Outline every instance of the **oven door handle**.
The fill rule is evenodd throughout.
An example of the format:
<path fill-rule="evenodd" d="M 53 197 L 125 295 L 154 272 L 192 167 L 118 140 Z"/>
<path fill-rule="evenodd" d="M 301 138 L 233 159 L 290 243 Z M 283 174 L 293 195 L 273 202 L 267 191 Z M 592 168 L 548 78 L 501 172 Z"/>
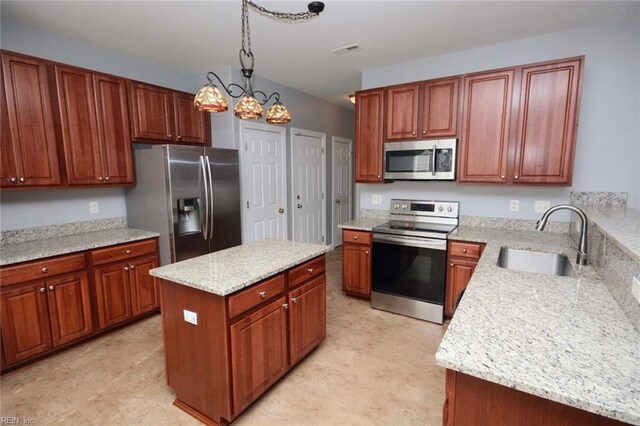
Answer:
<path fill-rule="evenodd" d="M 413 247 L 432 249 L 446 251 L 446 240 L 433 240 L 421 238 L 403 237 L 393 236 L 374 233 L 373 238 L 374 242 L 390 243 L 395 245 L 399 245 Z"/>

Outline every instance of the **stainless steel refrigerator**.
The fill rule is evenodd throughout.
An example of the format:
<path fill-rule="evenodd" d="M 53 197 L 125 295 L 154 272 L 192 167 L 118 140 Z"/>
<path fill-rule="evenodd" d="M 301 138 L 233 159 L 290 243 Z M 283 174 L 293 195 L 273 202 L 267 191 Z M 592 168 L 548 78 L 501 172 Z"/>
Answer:
<path fill-rule="evenodd" d="M 126 199 L 128 223 L 130 227 L 158 232 L 161 265 L 165 265 L 241 244 L 241 225 L 238 150 L 206 148 L 192 146 L 156 145 L 149 149 L 135 149 L 136 186 L 126 190 Z"/>

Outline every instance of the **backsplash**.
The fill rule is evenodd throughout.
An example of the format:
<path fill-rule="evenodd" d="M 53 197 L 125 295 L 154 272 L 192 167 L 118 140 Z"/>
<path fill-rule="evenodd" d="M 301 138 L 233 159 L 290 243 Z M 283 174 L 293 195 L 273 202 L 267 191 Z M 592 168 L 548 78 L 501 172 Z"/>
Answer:
<path fill-rule="evenodd" d="M 520 219 L 502 218 L 475 216 L 466 216 L 462 215 L 460 218 L 460 226 L 464 226 L 484 228 L 492 228 L 519 231 L 535 231 L 536 220 Z M 569 233 L 571 229 L 571 222 L 563 222 L 549 221 L 546 226 L 544 232 L 557 233 Z"/>
<path fill-rule="evenodd" d="M 2 231 L 0 235 L 0 244 L 12 244 L 52 238 L 111 229 L 123 228 L 127 226 L 127 222 L 126 217 L 117 217 L 97 220 L 54 225 L 50 225 L 14 230 Z"/>
<path fill-rule="evenodd" d="M 611 206 L 620 206 L 624 207 L 627 203 L 628 195 L 626 192 L 571 192 L 570 199 L 570 204 L 575 205 L 588 205 Z"/>

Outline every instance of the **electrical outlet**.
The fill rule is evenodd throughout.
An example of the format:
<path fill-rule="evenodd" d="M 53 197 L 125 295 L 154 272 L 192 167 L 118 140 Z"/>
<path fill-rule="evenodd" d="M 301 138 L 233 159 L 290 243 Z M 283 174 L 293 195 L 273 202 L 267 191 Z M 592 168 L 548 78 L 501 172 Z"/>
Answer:
<path fill-rule="evenodd" d="M 547 211 L 550 207 L 550 201 L 537 201 L 539 200 L 535 201 L 535 206 L 534 211 L 537 213 L 543 213 Z"/>
<path fill-rule="evenodd" d="M 632 283 L 632 294 L 638 303 L 640 303 L 640 281 L 638 277 L 634 277 Z"/>
<path fill-rule="evenodd" d="M 90 214 L 95 214 L 99 213 L 99 206 L 97 201 L 93 201 L 89 202 L 89 210 Z"/>
<path fill-rule="evenodd" d="M 515 212 L 519 211 L 519 200 L 510 200 L 510 211 Z"/>
<path fill-rule="evenodd" d="M 185 321 L 194 325 L 197 325 L 197 313 L 183 309 L 183 313 L 184 319 Z"/>
<path fill-rule="evenodd" d="M 382 204 L 382 195 L 380 194 L 373 194 L 372 197 L 372 203 L 375 204 Z"/>

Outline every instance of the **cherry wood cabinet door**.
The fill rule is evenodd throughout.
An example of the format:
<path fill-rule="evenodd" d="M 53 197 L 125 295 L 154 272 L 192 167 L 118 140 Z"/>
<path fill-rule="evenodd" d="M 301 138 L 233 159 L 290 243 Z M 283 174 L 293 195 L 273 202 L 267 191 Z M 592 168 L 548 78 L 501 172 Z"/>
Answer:
<path fill-rule="evenodd" d="M 186 142 L 207 145 L 207 134 L 205 122 L 209 119 L 209 115 L 196 109 L 193 104 L 194 95 L 174 91 L 173 95 L 176 137 L 177 142 Z"/>
<path fill-rule="evenodd" d="M 132 106 L 133 128 L 133 139 L 140 140 L 169 142 L 174 140 L 173 100 L 171 91 L 167 89 L 135 82 L 130 82 L 130 94 Z"/>
<path fill-rule="evenodd" d="M 130 274 L 132 309 L 132 315 L 135 316 L 159 308 L 159 297 L 157 279 L 148 274 L 150 270 L 159 266 L 157 255 L 136 259 L 130 262 Z"/>
<path fill-rule="evenodd" d="M 237 414 L 249 405 L 285 373 L 288 367 L 287 356 L 287 326 L 285 305 L 286 299 L 282 297 L 247 317 L 230 326 L 231 360 L 233 399 L 233 413 Z"/>
<path fill-rule="evenodd" d="M 118 262 L 94 268 L 95 293 L 97 305 L 99 329 L 103 329 L 123 322 L 132 317 L 131 296 L 129 277 L 129 266 L 128 262 Z"/>
<path fill-rule="evenodd" d="M 18 187 L 18 175 L 16 165 L 16 160 L 13 151 L 7 106 L 7 101 L 4 89 L 4 74 L 0 63 L 0 152 L 0 187 Z"/>
<path fill-rule="evenodd" d="M 72 341 L 92 333 L 93 329 L 89 285 L 86 271 L 59 278 L 46 281 L 49 312 L 53 345 L 58 346 Z"/>
<path fill-rule="evenodd" d="M 419 85 L 416 83 L 390 87 L 385 90 L 385 108 L 384 112 L 386 119 L 386 141 L 414 139 L 417 139 Z"/>
<path fill-rule="evenodd" d="M 99 138 L 92 73 L 80 69 L 63 67 L 56 65 L 55 69 L 57 90 L 66 163 L 67 178 L 70 185 L 78 185 L 99 184 L 103 182 L 102 167 L 102 150 Z"/>
<path fill-rule="evenodd" d="M 134 177 L 128 106 L 127 99 L 126 80 L 101 74 L 93 74 L 93 85 L 95 93 L 98 132 L 101 149 L 104 183 L 119 184 L 127 184 L 134 183 Z"/>
<path fill-rule="evenodd" d="M 502 71 L 478 74 L 466 76 L 464 80 L 465 94 L 463 109 L 463 116 L 462 133 L 459 146 L 459 163 L 458 182 L 497 183 L 507 183 L 507 173 L 513 86 L 515 70 L 510 69 Z"/>
<path fill-rule="evenodd" d="M 383 90 L 369 90 L 367 91 L 356 92 L 355 131 L 355 180 L 360 183 L 375 182 L 383 182 L 383 106 L 384 94 Z"/>
<path fill-rule="evenodd" d="M 1 307 L 1 316 L 2 320 L 1 329 L 5 360 L 8 365 L 21 361 L 39 354 L 48 350 L 52 347 L 49 318 L 47 304 L 46 287 L 43 281 L 36 284 L 0 291 Z"/>
<path fill-rule="evenodd" d="M 343 291 L 350 293 L 369 297 L 371 292 L 371 248 L 369 245 L 345 243 L 343 245 Z"/>
<path fill-rule="evenodd" d="M 571 185 L 577 126 L 577 114 L 581 83 L 582 57 L 572 60 L 540 65 L 526 66 L 522 68 L 520 91 L 520 101 L 516 142 L 516 161 L 513 178 L 515 183 Z"/>
<path fill-rule="evenodd" d="M 477 262 L 457 259 L 449 259 L 449 268 L 447 278 L 447 286 L 445 300 L 445 315 L 452 316 L 455 310 L 455 304 L 461 292 L 466 288 L 477 265 Z"/>
<path fill-rule="evenodd" d="M 422 85 L 420 95 L 420 103 L 421 107 L 420 118 L 420 136 L 423 138 L 428 138 L 450 136 L 456 136 L 457 132 L 458 99 L 459 95 L 459 79 L 456 78 L 431 81 L 427 82 Z"/>
<path fill-rule="evenodd" d="M 296 289 L 289 294 L 289 317 L 290 357 L 292 365 L 299 361 L 322 341 L 326 336 L 326 287 L 325 276 L 323 275 Z"/>
<path fill-rule="evenodd" d="M 25 186 L 48 186 L 59 185 L 61 181 L 54 125 L 51 94 L 46 62 L 2 52 L 2 80 L 3 90 L 1 107 L 6 109 L 2 114 L 2 152 L 3 158 L 2 187 Z"/>

